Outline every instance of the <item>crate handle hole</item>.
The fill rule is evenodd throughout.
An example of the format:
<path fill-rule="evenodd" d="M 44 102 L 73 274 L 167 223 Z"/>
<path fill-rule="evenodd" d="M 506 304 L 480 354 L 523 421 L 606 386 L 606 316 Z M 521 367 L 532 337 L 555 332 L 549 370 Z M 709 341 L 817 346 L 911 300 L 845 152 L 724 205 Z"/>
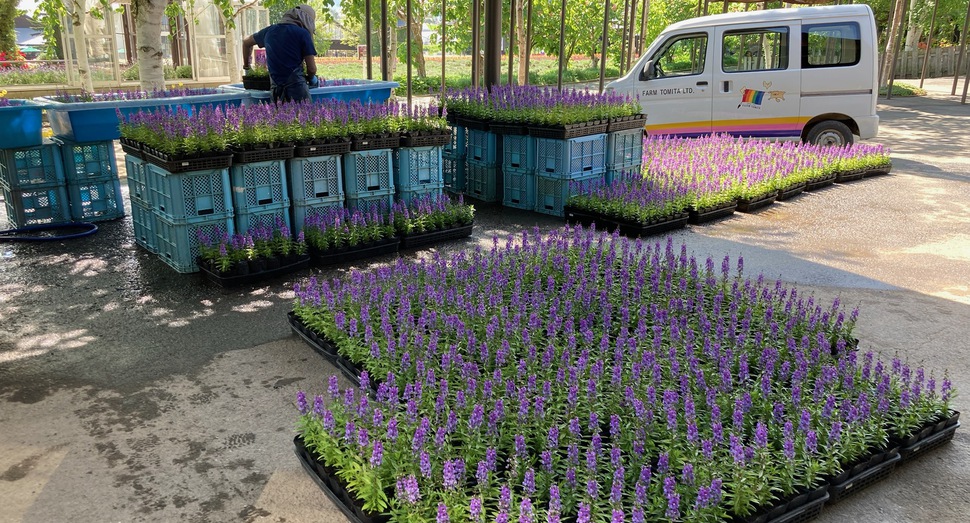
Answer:
<path fill-rule="evenodd" d="M 322 191 L 315 194 L 316 197 L 328 197 L 329 195 L 329 191 Z"/>
<path fill-rule="evenodd" d="M 258 200 L 257 204 L 260 205 L 264 205 L 273 203 L 273 199 L 271 198 L 264 198 L 266 199 L 262 199 Z"/>
<path fill-rule="evenodd" d="M 214 209 L 208 209 L 199 210 L 197 215 L 201 216 L 210 215 L 215 213 Z"/>
<path fill-rule="evenodd" d="M 370 191 L 378 190 L 382 187 L 379 185 L 370 185 L 367 190 Z"/>

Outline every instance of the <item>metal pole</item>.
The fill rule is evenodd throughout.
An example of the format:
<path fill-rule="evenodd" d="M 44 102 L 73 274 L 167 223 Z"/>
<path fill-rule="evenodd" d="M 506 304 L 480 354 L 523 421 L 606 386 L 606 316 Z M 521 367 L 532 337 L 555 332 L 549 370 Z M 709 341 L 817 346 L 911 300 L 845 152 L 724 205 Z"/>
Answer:
<path fill-rule="evenodd" d="M 600 93 L 604 93 L 605 83 L 605 70 L 607 58 L 608 36 L 611 6 L 610 4 L 610 0 L 606 0 L 603 21 L 603 28 L 601 38 L 601 46 L 599 88 Z"/>
<path fill-rule="evenodd" d="M 371 55 L 372 41 L 372 27 L 371 20 L 372 16 L 371 9 L 371 0 L 367 0 L 365 4 L 365 17 L 366 21 L 365 28 L 366 39 L 365 37 L 366 57 L 366 69 L 367 79 L 372 80 L 373 76 Z"/>
<path fill-rule="evenodd" d="M 620 48 L 620 57 L 618 65 L 620 69 L 623 69 L 626 63 L 626 54 L 625 54 L 627 46 L 627 26 L 629 15 L 630 0 L 624 0 L 624 9 L 621 29 Z"/>
<path fill-rule="evenodd" d="M 510 26 L 509 39 L 507 48 L 508 60 L 508 85 L 513 85 L 513 68 L 514 62 L 512 50 L 515 32 L 516 14 L 516 10 L 515 6 L 516 0 L 510 0 Z"/>
<path fill-rule="evenodd" d="M 383 81 L 389 81 L 389 43 L 388 38 L 389 34 L 388 25 L 388 0 L 381 0 L 381 30 L 382 36 L 381 41 L 382 45 L 381 52 L 381 72 Z"/>
<path fill-rule="evenodd" d="M 968 29 L 968 25 L 970 25 L 970 2 L 968 2 L 967 13 L 961 34 L 961 40 L 959 52 L 951 91 L 951 96 L 955 95 L 960 73 L 962 66 L 966 43 L 967 38 L 966 34 Z"/>
<path fill-rule="evenodd" d="M 931 24 L 927 38 L 926 49 L 926 54 L 925 54 L 921 70 L 920 82 L 919 87 L 923 87 L 927 71 L 929 56 L 931 49 L 933 36 L 937 15 L 937 11 L 939 0 L 934 0 L 934 6 L 931 19 Z"/>
<path fill-rule="evenodd" d="M 894 78 L 896 70 L 896 63 L 899 55 L 902 39 L 903 41 L 902 29 L 906 19 L 908 4 L 905 0 L 897 0 L 903 3 L 899 23 L 897 29 L 897 36 L 893 52 L 892 61 L 890 65 L 889 74 L 887 93 L 887 99 L 891 99 L 894 82 Z"/>
<path fill-rule="evenodd" d="M 407 26 L 406 31 L 406 43 L 407 65 L 407 103 L 409 110 L 412 106 L 412 22 L 412 0 L 406 0 L 406 22 Z"/>
<path fill-rule="evenodd" d="M 640 56 L 646 51 L 646 24 L 649 13 L 650 4 L 650 0 L 644 0 L 641 12 L 640 35 L 640 43 L 638 52 L 638 56 Z"/>
<path fill-rule="evenodd" d="M 525 62 L 525 72 L 524 85 L 529 85 L 529 74 L 531 57 L 532 41 L 532 24 L 533 0 L 528 0 L 527 27 Z"/>
<path fill-rule="evenodd" d="M 631 0 L 631 7 L 629 21 L 629 39 L 626 64 L 622 69 L 621 73 L 628 71 L 632 64 L 632 56 L 635 49 L 634 40 L 635 42 L 636 14 L 637 0 Z"/>
<path fill-rule="evenodd" d="M 442 0 L 441 27 L 441 61 L 442 59 L 441 67 L 441 94 L 444 95 L 446 87 L 445 79 L 446 73 L 446 0 Z"/>
<path fill-rule="evenodd" d="M 723 2 L 722 13 L 727 13 L 728 9 L 728 0 L 724 0 Z"/>
<path fill-rule="evenodd" d="M 486 0 L 485 39 L 485 84 L 489 89 L 500 84 L 501 62 L 502 14 L 502 0 Z"/>
<path fill-rule="evenodd" d="M 566 0 L 562 0 L 561 3 L 560 24 L 559 43 L 559 58 L 557 82 L 557 89 L 562 92 L 563 86 L 563 74 L 565 62 L 565 38 L 564 40 L 565 30 Z"/>
<path fill-rule="evenodd" d="M 968 70 L 965 74 L 965 78 L 961 101 L 961 104 L 966 104 L 967 100 L 968 90 L 968 85 L 970 85 L 970 64 L 968 64 Z M 967 8 L 970 10 L 970 7 Z"/>
<path fill-rule="evenodd" d="M 471 73 L 472 77 L 472 85 L 477 88 L 480 84 L 479 58 L 481 51 L 480 45 L 481 37 L 480 31 L 481 29 L 481 0 L 473 0 L 472 7 L 472 69 Z"/>

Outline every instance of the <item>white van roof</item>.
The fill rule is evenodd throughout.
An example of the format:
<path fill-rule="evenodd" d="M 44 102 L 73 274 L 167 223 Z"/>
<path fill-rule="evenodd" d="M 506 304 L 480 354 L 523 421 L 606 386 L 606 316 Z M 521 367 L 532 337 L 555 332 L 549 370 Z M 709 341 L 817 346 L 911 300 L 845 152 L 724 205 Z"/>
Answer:
<path fill-rule="evenodd" d="M 855 4 L 852 5 L 818 6 L 808 7 L 764 10 L 718 14 L 688 19 L 677 23 L 672 24 L 665 29 L 664 33 L 675 30 L 705 27 L 738 23 L 752 23 L 799 19 L 856 16 L 873 16 L 870 6 L 863 4 Z"/>

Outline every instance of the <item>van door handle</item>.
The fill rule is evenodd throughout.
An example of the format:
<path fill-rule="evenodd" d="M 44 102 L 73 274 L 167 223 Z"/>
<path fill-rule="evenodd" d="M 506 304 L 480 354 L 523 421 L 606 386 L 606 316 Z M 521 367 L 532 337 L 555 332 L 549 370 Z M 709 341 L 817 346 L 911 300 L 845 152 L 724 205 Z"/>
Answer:
<path fill-rule="evenodd" d="M 708 82 L 706 81 L 698 81 L 696 84 L 696 85 L 701 86 L 707 86 L 708 84 Z"/>

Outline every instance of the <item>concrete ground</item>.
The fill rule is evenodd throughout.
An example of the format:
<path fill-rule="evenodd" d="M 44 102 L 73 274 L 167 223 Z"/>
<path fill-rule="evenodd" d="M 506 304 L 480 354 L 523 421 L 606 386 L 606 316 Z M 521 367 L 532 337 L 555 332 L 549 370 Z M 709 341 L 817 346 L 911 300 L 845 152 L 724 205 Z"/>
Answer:
<path fill-rule="evenodd" d="M 134 245 L 129 218 L 102 225 L 99 233 L 86 239 L 38 245 L 0 243 L 0 522 L 204 521 L 339 522 L 345 518 L 302 470 L 292 451 L 296 390 L 322 391 L 333 368 L 291 333 L 284 317 L 292 302 L 292 282 L 347 273 L 349 266 L 303 274 L 250 289 L 226 291 L 207 285 L 199 275 L 180 275 Z M 857 331 L 862 347 L 889 359 L 897 354 L 940 375 L 946 372 L 958 387 L 970 388 L 970 135 L 966 132 L 970 107 L 949 96 L 950 80 L 928 81 L 929 97 L 880 100 L 881 130 L 878 141 L 893 147 L 894 174 L 812 192 L 763 210 L 676 232 L 673 237 L 699 256 L 744 255 L 746 273 L 779 277 L 819 296 L 862 307 Z M 826 508 L 818 521 L 912 522 L 917 521 L 956 522 L 970 519 L 970 434 L 966 428 L 958 430 L 952 443 L 905 467 L 883 482 L 838 505 Z M 548 216 L 483 206 L 472 239 L 440 247 L 459 250 L 535 226 L 550 230 L 561 223 Z M 955 408 L 970 413 L 967 397 L 958 397 Z"/>

